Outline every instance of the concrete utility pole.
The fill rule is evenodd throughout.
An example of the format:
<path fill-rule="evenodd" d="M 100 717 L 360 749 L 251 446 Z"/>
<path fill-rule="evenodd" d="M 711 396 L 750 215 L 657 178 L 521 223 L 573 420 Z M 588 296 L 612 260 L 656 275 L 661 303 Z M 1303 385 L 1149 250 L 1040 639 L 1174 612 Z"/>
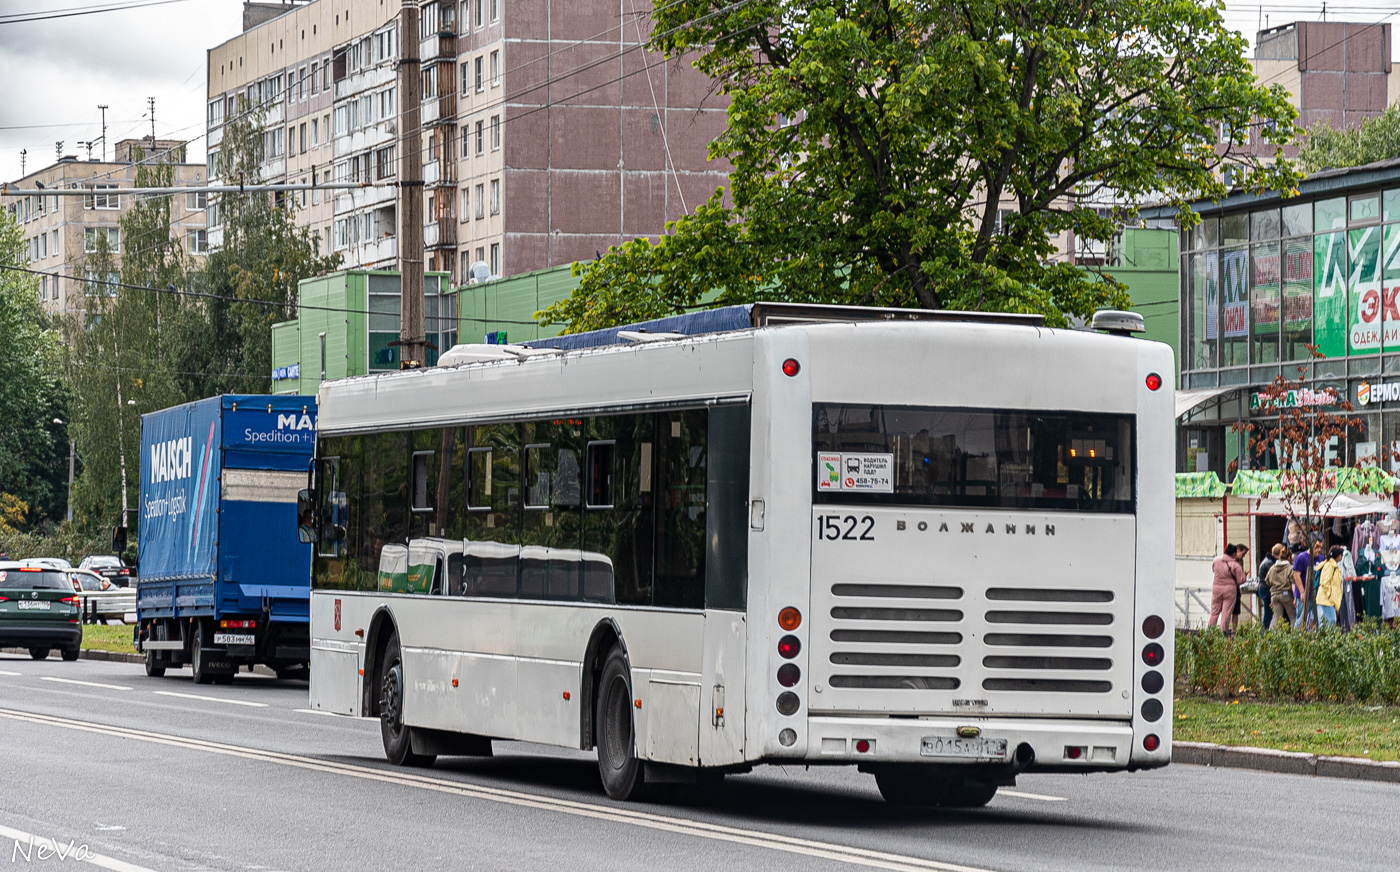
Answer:
<path fill-rule="evenodd" d="M 149 114 L 151 123 L 151 152 L 154 153 L 156 146 L 155 104 L 155 97 L 148 97 Z"/>
<path fill-rule="evenodd" d="M 399 21 L 400 58 L 397 77 L 400 112 L 398 227 L 398 259 L 401 282 L 400 366 L 405 369 L 422 367 L 425 360 L 424 300 L 423 187 L 421 149 L 421 85 L 419 47 L 419 11 L 416 0 L 402 0 Z"/>
<path fill-rule="evenodd" d="M 101 140 L 102 148 L 99 159 L 105 162 L 106 158 L 106 138 L 107 126 L 105 118 L 106 111 L 110 107 L 106 104 L 99 104 L 97 108 L 101 111 L 102 119 L 102 129 Z"/>

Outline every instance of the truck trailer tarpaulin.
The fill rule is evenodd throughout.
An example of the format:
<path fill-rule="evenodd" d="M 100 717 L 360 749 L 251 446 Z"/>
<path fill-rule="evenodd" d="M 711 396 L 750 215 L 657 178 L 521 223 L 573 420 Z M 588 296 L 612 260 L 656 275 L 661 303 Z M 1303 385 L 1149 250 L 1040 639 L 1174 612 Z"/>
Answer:
<path fill-rule="evenodd" d="M 142 416 L 138 613 L 141 646 L 149 671 L 159 675 L 166 667 L 191 665 L 197 681 L 230 679 L 239 666 L 261 662 L 287 672 L 298 669 L 308 660 L 307 621 L 310 546 L 297 541 L 296 492 L 304 486 L 315 443 L 315 398 L 283 395 L 223 395 L 170 408 Z"/>

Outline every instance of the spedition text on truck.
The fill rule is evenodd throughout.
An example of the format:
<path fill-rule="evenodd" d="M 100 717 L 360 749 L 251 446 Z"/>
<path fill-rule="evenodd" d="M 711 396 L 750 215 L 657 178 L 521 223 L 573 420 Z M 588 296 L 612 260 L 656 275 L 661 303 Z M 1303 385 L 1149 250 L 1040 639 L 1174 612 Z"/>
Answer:
<path fill-rule="evenodd" d="M 264 663 L 286 676 L 303 674 L 309 659 L 308 611 L 310 548 L 298 540 L 295 496 L 304 483 L 316 440 L 314 399 L 300 396 L 227 395 L 174 407 L 142 417 L 141 491 L 139 513 L 138 650 L 144 654 L 147 674 L 161 675 L 169 668 L 188 665 L 199 683 L 230 681 L 239 668 Z"/>
<path fill-rule="evenodd" d="M 1173 440 L 1170 348 L 1119 334 L 1044 329 L 1036 317 L 753 304 L 518 346 L 457 346 L 436 368 L 327 382 L 320 387 L 317 456 L 302 513 L 314 519 L 311 703 L 318 710 L 379 719 L 386 756 L 396 764 L 429 765 L 437 755 L 489 754 L 493 738 L 596 750 L 603 787 L 615 798 L 637 797 L 653 782 L 696 780 L 770 763 L 854 765 L 872 774 L 889 802 L 978 807 L 1023 773 L 1134 770 L 1167 765 L 1171 738 L 1172 484 Z"/>

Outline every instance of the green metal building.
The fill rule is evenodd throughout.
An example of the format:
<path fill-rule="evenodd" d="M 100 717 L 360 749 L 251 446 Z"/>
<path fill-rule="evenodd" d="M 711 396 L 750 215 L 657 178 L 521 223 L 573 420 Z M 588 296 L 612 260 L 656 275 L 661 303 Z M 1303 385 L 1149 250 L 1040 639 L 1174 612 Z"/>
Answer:
<path fill-rule="evenodd" d="M 1127 286 L 1131 302 L 1130 310 L 1143 314 L 1147 329 L 1145 338 L 1169 344 L 1176 352 L 1179 340 L 1178 263 L 1178 233 L 1173 229 L 1126 228 L 1112 246 L 1109 263 L 1101 270 Z"/>
<path fill-rule="evenodd" d="M 366 374 L 373 371 L 398 369 L 400 328 L 400 285 L 398 272 L 350 270 L 301 281 L 298 290 L 298 319 L 272 326 L 272 392 L 279 394 L 315 394 L 322 380 Z M 425 330 L 430 346 L 427 363 L 434 364 L 438 354 L 457 343 L 457 295 L 448 285 L 449 273 L 428 272 L 425 283 Z"/>
<path fill-rule="evenodd" d="M 533 319 L 534 313 L 568 297 L 579 284 L 579 279 L 571 276 L 572 264 L 464 286 L 458 290 L 461 341 L 467 343 L 496 342 L 520 342 L 556 336 L 561 331 L 562 325 L 540 327 Z"/>

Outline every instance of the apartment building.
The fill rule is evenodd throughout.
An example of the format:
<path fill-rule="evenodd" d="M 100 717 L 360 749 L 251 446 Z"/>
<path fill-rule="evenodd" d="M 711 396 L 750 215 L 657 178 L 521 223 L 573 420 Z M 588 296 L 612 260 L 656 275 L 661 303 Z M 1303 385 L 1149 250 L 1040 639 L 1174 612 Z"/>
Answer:
<path fill-rule="evenodd" d="M 661 233 L 666 222 L 687 213 L 727 182 L 728 165 L 707 160 L 706 147 L 725 125 L 725 102 L 687 60 L 668 62 L 643 47 L 650 30 L 649 0 L 516 0 L 429 0 L 421 3 L 418 34 L 398 33 L 399 3 L 380 0 L 314 0 L 295 4 L 249 4 L 244 33 L 210 50 L 208 60 L 210 168 L 215 167 L 223 128 L 241 96 L 264 112 L 264 181 L 361 182 L 365 188 L 296 196 L 298 221 L 318 230 L 326 250 L 341 252 L 346 269 L 396 269 L 400 130 L 396 76 L 398 58 L 414 50 L 421 63 L 423 187 L 403 189 L 423 197 L 425 265 L 461 283 L 472 263 L 485 262 L 493 275 L 515 274 L 585 259 L 625 239 Z M 210 243 L 218 245 L 219 227 L 213 226 Z"/>
<path fill-rule="evenodd" d="M 174 161 L 176 185 L 204 186 L 206 174 L 205 165 L 185 163 L 185 142 L 169 140 L 152 140 L 148 138 L 117 141 L 113 160 L 80 160 L 75 156 L 64 156 L 51 165 L 28 174 L 10 184 L 15 189 L 84 190 L 84 195 L 33 194 L 0 196 L 0 202 L 21 225 L 26 239 L 30 268 L 40 271 L 39 296 L 49 314 L 81 312 L 84 299 L 83 279 L 115 280 L 116 276 L 97 276 L 86 263 L 104 235 L 119 261 L 129 242 L 121 238 L 120 220 L 136 201 L 135 195 L 121 192 L 135 186 L 139 158 Z M 201 256 L 209 249 L 206 222 L 208 195 L 192 192 L 173 198 L 171 213 L 172 228 L 190 255 Z"/>

